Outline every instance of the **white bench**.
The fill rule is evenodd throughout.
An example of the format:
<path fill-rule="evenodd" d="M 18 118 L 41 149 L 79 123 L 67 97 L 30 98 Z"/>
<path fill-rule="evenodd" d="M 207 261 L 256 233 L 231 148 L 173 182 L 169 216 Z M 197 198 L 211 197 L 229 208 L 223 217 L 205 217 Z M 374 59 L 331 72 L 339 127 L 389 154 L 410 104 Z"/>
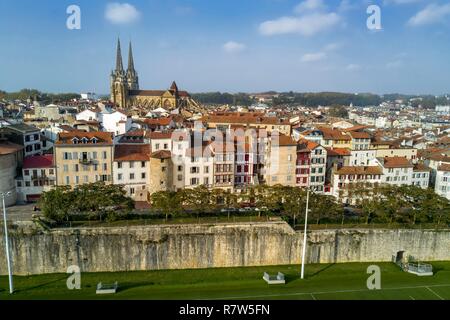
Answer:
<path fill-rule="evenodd" d="M 97 286 L 96 294 L 114 294 L 117 292 L 118 286 L 118 282 L 114 282 L 116 283 L 112 285 L 107 285 L 103 284 L 100 282 Z"/>
<path fill-rule="evenodd" d="M 285 278 L 284 274 L 279 272 L 277 275 L 278 276 L 271 276 L 267 273 L 265 271 L 263 278 L 269 285 L 280 284 L 285 284 Z"/>

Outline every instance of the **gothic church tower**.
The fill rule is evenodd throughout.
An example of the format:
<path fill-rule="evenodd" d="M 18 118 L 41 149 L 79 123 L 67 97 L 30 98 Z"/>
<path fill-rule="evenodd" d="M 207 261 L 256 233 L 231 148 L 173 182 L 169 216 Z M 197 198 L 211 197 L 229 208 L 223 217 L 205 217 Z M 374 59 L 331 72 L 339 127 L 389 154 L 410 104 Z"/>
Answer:
<path fill-rule="evenodd" d="M 126 72 L 128 88 L 130 90 L 139 90 L 139 82 L 137 73 L 134 67 L 134 61 L 131 42 L 130 41 L 129 48 L 128 65 L 127 74 Z"/>
<path fill-rule="evenodd" d="M 120 39 L 118 39 L 117 51 L 116 58 L 116 68 L 111 74 L 111 101 L 115 104 L 122 108 L 126 108 L 126 102 L 128 93 L 128 89 L 127 76 L 124 70 L 121 50 Z"/>

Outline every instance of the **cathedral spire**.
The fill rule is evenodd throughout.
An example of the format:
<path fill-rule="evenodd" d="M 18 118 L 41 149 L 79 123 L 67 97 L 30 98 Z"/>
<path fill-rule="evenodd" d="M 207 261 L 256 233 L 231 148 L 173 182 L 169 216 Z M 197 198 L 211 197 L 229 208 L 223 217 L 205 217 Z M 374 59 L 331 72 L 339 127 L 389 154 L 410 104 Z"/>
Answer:
<path fill-rule="evenodd" d="M 121 72 L 123 71 L 123 63 L 121 51 L 120 39 L 118 39 L 117 49 L 116 62 L 116 71 Z"/>
<path fill-rule="evenodd" d="M 132 71 L 133 72 L 135 71 L 134 64 L 133 54 L 132 49 L 132 44 L 130 40 L 129 46 L 129 50 L 128 65 L 128 71 Z"/>

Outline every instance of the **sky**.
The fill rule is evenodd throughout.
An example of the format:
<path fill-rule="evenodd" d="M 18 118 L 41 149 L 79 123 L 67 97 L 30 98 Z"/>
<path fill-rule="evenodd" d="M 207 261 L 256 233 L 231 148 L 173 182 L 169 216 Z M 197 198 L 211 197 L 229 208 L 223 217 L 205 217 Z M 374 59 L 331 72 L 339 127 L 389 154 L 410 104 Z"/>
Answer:
<path fill-rule="evenodd" d="M 121 39 L 125 67 L 127 63 L 128 43 L 132 41 L 136 68 L 140 78 L 140 89 L 167 89 L 175 79 L 180 89 L 196 92 L 220 91 L 227 92 L 259 92 L 271 90 L 282 91 L 315 92 L 323 91 L 422 94 L 439 94 L 450 93 L 450 2 L 441 0 L 235 0 L 128 0 L 124 1 L 88 0 L 1 0 L 0 5 L 0 89 L 8 91 L 32 88 L 47 92 L 93 92 L 104 94 L 109 93 L 110 73 L 114 69 L 117 38 Z M 66 12 L 69 5 L 77 5 L 81 12 L 81 30 L 69 30 L 66 23 L 70 15 Z M 370 30 L 367 25 L 368 15 L 367 8 L 376 4 L 381 10 L 381 30 Z"/>

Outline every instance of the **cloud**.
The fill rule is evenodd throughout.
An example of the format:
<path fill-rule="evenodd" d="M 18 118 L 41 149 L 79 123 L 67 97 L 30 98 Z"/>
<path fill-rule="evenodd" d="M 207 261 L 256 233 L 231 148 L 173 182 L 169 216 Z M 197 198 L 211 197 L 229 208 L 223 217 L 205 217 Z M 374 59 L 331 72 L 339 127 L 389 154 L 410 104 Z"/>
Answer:
<path fill-rule="evenodd" d="M 427 7 L 420 11 L 408 21 L 408 25 L 413 26 L 420 26 L 432 24 L 442 22 L 450 13 L 450 4 L 440 5 L 435 4 L 431 4 L 427 6 Z"/>
<path fill-rule="evenodd" d="M 301 58 L 301 62 L 307 63 L 310 62 L 315 62 L 320 61 L 326 59 L 327 55 L 326 53 L 322 52 L 318 52 L 316 53 L 312 53 L 304 54 Z"/>
<path fill-rule="evenodd" d="M 315 13 L 311 14 L 298 17 L 282 17 L 278 19 L 264 22 L 260 25 L 259 29 L 261 34 L 267 36 L 286 34 L 299 34 L 305 36 L 312 36 L 316 34 L 330 29 L 337 25 L 341 20 L 340 16 L 335 13 Z"/>
<path fill-rule="evenodd" d="M 294 8 L 294 12 L 300 14 L 309 11 L 318 11 L 326 9 L 326 5 L 323 2 L 323 0 L 307 0 L 299 4 Z"/>
<path fill-rule="evenodd" d="M 229 41 L 223 45 L 223 48 L 226 52 L 231 53 L 236 53 L 245 50 L 246 46 L 245 44 L 240 43 L 233 41 Z"/>
<path fill-rule="evenodd" d="M 109 21 L 114 24 L 127 24 L 135 22 L 139 20 L 141 14 L 133 5 L 126 3 L 110 3 L 106 5 L 105 18 Z"/>

